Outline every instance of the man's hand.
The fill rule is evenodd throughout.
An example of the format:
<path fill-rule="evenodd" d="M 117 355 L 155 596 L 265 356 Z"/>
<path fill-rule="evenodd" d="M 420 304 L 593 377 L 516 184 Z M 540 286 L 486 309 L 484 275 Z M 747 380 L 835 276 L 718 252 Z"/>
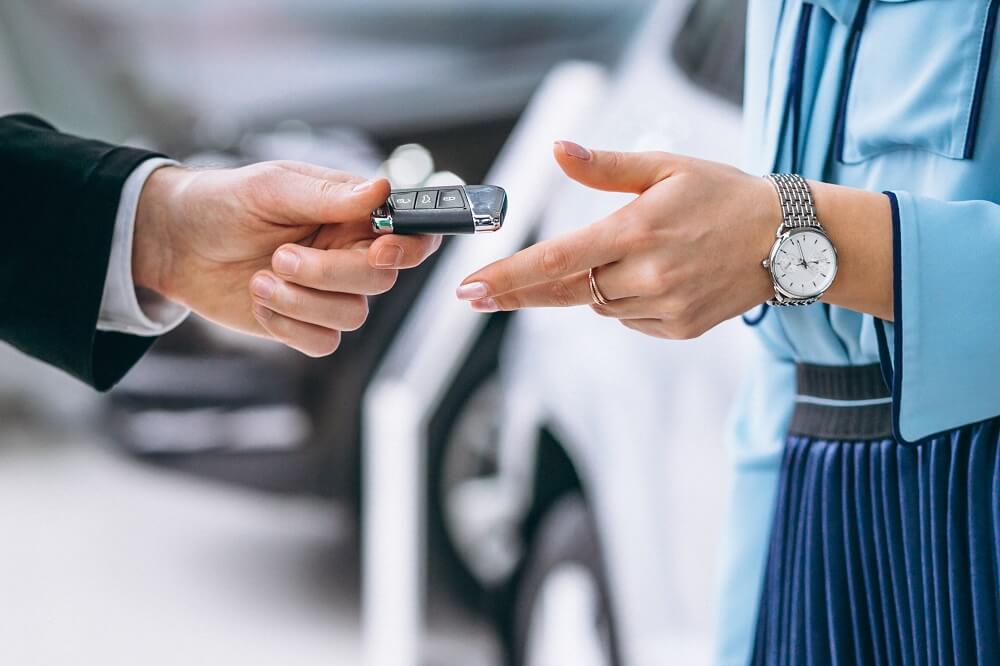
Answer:
<path fill-rule="evenodd" d="M 160 168 L 147 180 L 138 206 L 133 253 L 134 284 L 151 289 L 223 326 L 254 335 L 270 337 L 313 357 L 330 354 L 339 347 L 341 331 L 356 330 L 368 316 L 367 296 L 385 292 L 395 284 L 398 269 L 416 266 L 440 246 L 441 237 L 399 236 L 375 237 L 370 226 L 370 213 L 387 199 L 390 185 L 383 179 L 365 181 L 344 173 L 302 163 L 268 162 L 232 170 L 193 171 L 175 167 Z"/>

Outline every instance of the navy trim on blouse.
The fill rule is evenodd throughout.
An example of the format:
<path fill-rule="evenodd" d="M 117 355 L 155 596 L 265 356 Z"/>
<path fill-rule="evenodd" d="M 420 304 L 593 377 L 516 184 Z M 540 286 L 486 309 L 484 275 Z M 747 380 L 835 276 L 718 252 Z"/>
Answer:
<path fill-rule="evenodd" d="M 880 367 L 884 382 L 891 392 L 893 389 L 893 372 L 891 356 L 888 349 L 887 337 L 885 330 L 885 323 L 881 318 L 873 317 L 877 342 Z"/>
<path fill-rule="evenodd" d="M 985 30 L 981 50 L 973 100 L 970 111 L 970 116 L 966 136 L 966 140 L 963 155 L 963 159 L 972 159 L 974 153 L 977 133 L 988 75 L 992 58 L 993 45 L 996 25 L 997 11 L 1000 6 L 1000 0 L 991 0 L 987 15 Z"/>
<path fill-rule="evenodd" d="M 901 273 L 902 275 L 901 248 L 901 226 L 898 200 L 895 192 L 887 191 L 883 193 L 889 198 L 891 208 L 892 224 L 893 264 L 894 358 L 894 366 L 889 359 L 884 328 L 878 336 L 880 361 L 884 377 L 888 365 L 890 386 L 892 393 L 892 425 L 894 438 L 901 444 L 915 444 L 919 442 L 908 442 L 901 434 L 899 425 L 900 417 L 900 406 L 903 378 L 903 336 L 904 330 L 903 319 Z M 881 320 L 876 319 L 877 334 L 882 324 Z"/>
<path fill-rule="evenodd" d="M 900 443 L 910 443 L 902 436 L 899 425 L 900 419 L 900 406 L 903 381 L 903 338 L 904 328 L 903 319 L 902 294 L 901 225 L 898 200 L 896 194 L 890 191 L 884 193 L 889 197 L 892 217 L 893 267 L 893 300 L 894 322 L 894 357 L 896 361 L 893 371 L 892 398 L 892 423 L 894 436 Z"/>
<path fill-rule="evenodd" d="M 748 326 L 754 327 L 760 324 L 768 312 L 771 307 L 766 303 L 760 304 L 760 313 L 755 317 L 749 317 L 744 313 L 741 318 L 744 324 Z"/>
<path fill-rule="evenodd" d="M 791 64 L 790 83 L 786 108 L 791 110 L 792 118 L 791 172 L 799 172 L 802 102 L 806 49 L 808 42 L 809 27 L 813 9 L 813 4 L 804 4 L 799 20 Z"/>
<path fill-rule="evenodd" d="M 834 140 L 834 154 L 837 161 L 843 164 L 843 157 L 846 131 L 845 127 L 846 121 L 847 104 L 854 75 L 854 71 L 858 53 L 861 33 L 867 16 L 870 0 L 862 0 L 852 23 L 848 46 L 847 64 L 841 86 Z"/>
<path fill-rule="evenodd" d="M 960 428 L 972 426 L 995 420 L 997 416 L 991 417 L 924 436 L 916 440 L 905 440 L 900 431 L 900 407 L 903 377 L 903 316 L 901 274 L 902 270 L 901 255 L 901 226 L 898 202 L 895 192 L 887 191 L 883 194 L 889 197 L 892 214 L 893 240 L 893 269 L 894 349 L 894 359 L 889 358 L 887 341 L 882 320 L 876 318 L 875 323 L 878 342 L 879 360 L 883 374 L 892 392 L 892 420 L 893 436 L 899 444 L 916 445 L 942 437 Z"/>
<path fill-rule="evenodd" d="M 787 122 L 789 112 L 792 117 L 791 140 L 791 172 L 799 172 L 799 147 L 801 127 L 801 117 L 802 95 L 804 80 L 805 51 L 808 43 L 808 35 L 813 5 L 808 3 L 804 3 L 799 17 L 793 49 L 793 54 L 790 67 L 789 85 L 787 90 L 783 122 Z M 761 323 L 771 307 L 765 303 L 760 306 L 760 312 L 754 317 L 749 317 L 744 313 L 741 318 L 744 324 L 753 327 Z M 773 164 L 772 171 L 776 170 L 777 165 Z M 786 128 L 783 124 L 782 131 Z"/>

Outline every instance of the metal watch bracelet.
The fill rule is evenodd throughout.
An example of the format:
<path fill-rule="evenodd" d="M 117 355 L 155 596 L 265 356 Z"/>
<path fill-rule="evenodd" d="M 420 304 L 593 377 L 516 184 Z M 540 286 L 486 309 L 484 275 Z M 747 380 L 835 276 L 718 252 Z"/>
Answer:
<path fill-rule="evenodd" d="M 777 238 L 790 229 L 806 227 L 812 227 L 823 231 L 822 225 L 818 221 L 811 192 L 805 179 L 797 174 L 781 173 L 764 176 L 774 187 L 778 195 L 782 216 L 782 221 L 776 233 Z M 775 297 L 768 300 L 766 304 L 778 307 L 811 305 L 818 300 L 819 296 L 808 298 L 790 298 L 782 296 L 775 285 Z"/>

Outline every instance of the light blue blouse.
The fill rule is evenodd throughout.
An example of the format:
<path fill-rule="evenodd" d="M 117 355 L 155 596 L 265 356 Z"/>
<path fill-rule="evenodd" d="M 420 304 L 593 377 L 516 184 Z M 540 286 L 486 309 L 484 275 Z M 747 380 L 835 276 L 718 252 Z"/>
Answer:
<path fill-rule="evenodd" d="M 766 308 L 745 315 L 758 333 L 763 347 L 736 406 L 729 443 L 735 468 L 724 562 L 716 662 L 741 666 L 748 662 L 784 433 L 795 401 L 794 362 L 836 365 L 880 363 L 891 383 L 894 430 L 899 441 L 912 443 L 946 430 L 1000 415 L 1000 205 L 1000 70 L 994 37 L 998 0 L 750 0 L 745 101 L 748 150 L 745 167 L 749 172 L 794 171 L 811 178 L 888 194 L 894 214 L 894 323 L 881 324 L 868 315 L 822 304 L 801 308 Z"/>

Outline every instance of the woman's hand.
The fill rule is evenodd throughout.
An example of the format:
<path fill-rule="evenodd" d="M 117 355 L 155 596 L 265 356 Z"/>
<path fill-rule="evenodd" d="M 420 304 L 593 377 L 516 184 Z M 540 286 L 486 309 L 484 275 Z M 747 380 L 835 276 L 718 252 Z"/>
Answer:
<path fill-rule="evenodd" d="M 355 330 L 363 324 L 369 311 L 366 296 L 386 292 L 397 280 L 397 269 L 416 266 L 440 246 L 441 237 L 397 236 L 376 237 L 370 226 L 371 211 L 385 202 L 390 184 L 383 179 L 368 181 L 322 167 L 292 162 L 269 162 L 231 170 L 192 171 L 171 166 L 156 170 L 145 184 L 138 207 L 133 255 L 135 285 L 149 288 L 215 322 L 239 331 L 275 339 L 312 357 L 330 354 L 339 346 L 341 331 Z"/>
<path fill-rule="evenodd" d="M 639 194 L 634 201 L 602 220 L 576 231 L 538 244 L 469 275 L 456 292 L 459 298 L 470 301 L 473 309 L 488 312 L 529 307 L 590 305 L 598 314 L 619 319 L 625 326 L 661 338 L 691 338 L 768 300 L 774 293 L 770 276 L 760 263 L 769 254 L 782 219 L 778 196 L 768 181 L 723 164 L 660 152 L 628 153 L 593 151 L 563 140 L 554 146 L 556 160 L 570 177 L 593 188 Z M 818 217 L 838 251 L 839 267 L 836 279 L 821 300 L 892 321 L 892 266 L 891 213 L 888 198 L 880 194 L 809 181 Z M 592 267 L 599 291 L 609 302 L 605 305 L 595 304 L 587 275 Z"/>
<path fill-rule="evenodd" d="M 692 338 L 764 301 L 773 294 L 769 277 L 760 264 L 773 242 L 781 217 L 776 194 L 767 181 L 722 164 L 659 152 L 633 153 L 590 151 L 569 142 L 558 142 L 554 149 L 556 159 L 568 176 L 592 188 L 640 194 L 638 198 L 608 217 L 572 233 L 540 243 L 473 273 L 458 289 L 458 295 L 480 311 L 509 310 L 527 307 L 593 304 L 587 273 L 593 266 L 597 283 L 609 304 L 591 306 L 599 314 L 620 319 L 625 326 L 661 338 Z"/>

